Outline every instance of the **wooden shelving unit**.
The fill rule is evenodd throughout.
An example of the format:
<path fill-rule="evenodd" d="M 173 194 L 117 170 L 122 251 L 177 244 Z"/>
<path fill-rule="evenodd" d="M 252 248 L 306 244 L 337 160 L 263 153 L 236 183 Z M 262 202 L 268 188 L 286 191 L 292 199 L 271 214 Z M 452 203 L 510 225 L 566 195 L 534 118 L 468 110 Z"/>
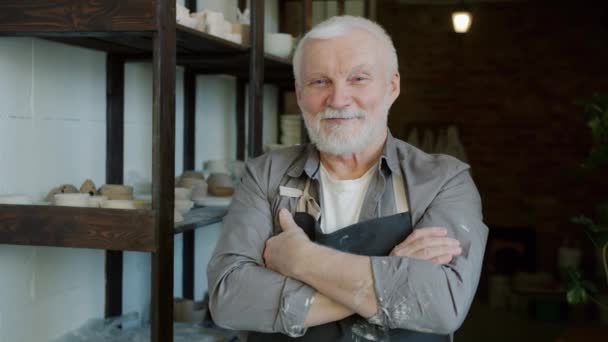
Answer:
<path fill-rule="evenodd" d="M 105 0 L 95 1 L 73 0 L 2 0 L 0 4 L 0 36 L 22 36 L 42 38 L 58 42 L 107 52 L 106 69 L 106 100 L 107 104 L 106 131 L 106 183 L 123 184 L 124 134 L 124 66 L 128 61 L 151 60 L 153 65 L 152 210 L 123 210 L 42 206 L 0 205 L 0 244 L 106 249 L 106 317 L 122 314 L 122 251 L 142 251 L 152 253 L 151 337 L 154 342 L 173 342 L 173 292 L 174 234 L 183 234 L 183 297 L 194 299 L 194 234 L 196 229 L 221 221 L 227 208 L 196 208 L 177 226 L 173 222 L 175 143 L 175 72 L 177 64 L 184 67 L 184 170 L 194 169 L 195 142 L 196 74 L 228 74 L 236 77 L 236 103 L 237 159 L 243 159 L 262 154 L 263 83 L 275 83 L 281 92 L 293 90 L 292 62 L 264 53 L 264 0 L 251 0 L 250 46 L 244 46 L 175 24 L 175 0 Z M 300 20 L 301 31 L 307 31 L 312 24 L 312 0 L 279 0 L 279 30 L 285 31 L 285 4 L 300 1 Z M 185 0 L 185 6 L 195 11 L 195 0 Z M 338 0 L 339 11 L 344 12 L 344 0 Z M 239 5 L 242 9 L 247 1 L 239 0 Z M 244 112 L 248 102 L 249 116 Z M 370 1 L 365 1 L 366 14 Z M 250 92 L 246 99 L 246 86 Z"/>
<path fill-rule="evenodd" d="M 129 61 L 151 60 L 153 65 L 152 210 L 122 210 L 41 206 L 0 205 L 0 244 L 106 249 L 106 316 L 122 314 L 122 251 L 143 251 L 152 253 L 151 341 L 171 342 L 173 338 L 173 282 L 174 234 L 183 233 L 184 297 L 193 298 L 194 270 L 194 229 L 220 221 L 226 208 L 200 208 L 193 211 L 178 225 L 173 225 L 175 126 L 175 65 L 184 66 L 184 169 L 194 169 L 195 78 L 197 74 L 227 74 L 237 77 L 237 158 L 262 154 L 262 92 L 264 82 L 273 82 L 283 89 L 293 86 L 290 61 L 263 54 L 264 0 L 251 0 L 251 47 L 240 45 L 178 25 L 175 21 L 175 0 L 113 0 L 93 1 L 71 0 L 48 1 L 40 0 L 5 0 L 0 3 L 0 36 L 19 36 L 38 37 L 63 43 L 107 52 L 107 108 L 106 183 L 123 183 L 124 109 L 124 64 Z M 246 126 L 249 139 L 248 150 L 244 151 Z M 186 0 L 186 6 L 194 10 L 195 0 Z M 249 104 L 249 115 L 245 116 L 245 100 Z M 250 95 L 245 99 L 245 89 L 248 85 Z"/>

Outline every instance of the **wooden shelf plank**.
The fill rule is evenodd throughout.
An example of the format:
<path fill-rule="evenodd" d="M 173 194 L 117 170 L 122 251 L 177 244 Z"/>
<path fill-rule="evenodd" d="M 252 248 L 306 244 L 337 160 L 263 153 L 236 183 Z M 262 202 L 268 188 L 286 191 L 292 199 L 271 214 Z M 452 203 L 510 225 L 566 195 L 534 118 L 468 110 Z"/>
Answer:
<path fill-rule="evenodd" d="M 0 32 L 64 32 L 73 31 L 84 32 L 107 31 L 123 32 L 128 31 L 155 31 L 155 1 L 143 0 L 106 0 L 102 1 L 88 0 L 3 0 L 0 4 Z"/>
<path fill-rule="evenodd" d="M 180 25 L 176 25 L 176 34 L 177 64 L 189 68 L 197 74 L 226 74 L 245 79 L 249 78 L 249 66 L 251 47 L 237 44 L 221 38 Z M 151 60 L 153 46 L 151 33 L 133 32 L 120 33 L 112 32 L 54 32 L 36 33 L 20 32 L 19 36 L 35 36 L 70 45 L 99 50 L 111 53 L 123 55 L 127 60 Z M 264 54 L 264 64 L 265 82 L 288 86 L 293 83 L 293 79 L 291 61 L 268 54 Z M 0 29 L 0 36 L 4 33 Z"/>
<path fill-rule="evenodd" d="M 152 252 L 156 250 L 157 245 L 153 230 L 154 212 L 150 210 L 126 210 L 48 206 L 0 205 L 0 244 L 8 244 L 83 248 L 113 250 L 126 250 Z"/>
<path fill-rule="evenodd" d="M 175 233 L 177 234 L 193 230 L 207 226 L 216 223 L 221 222 L 227 211 L 228 207 L 196 207 L 193 209 L 184 216 L 184 220 L 180 222 L 175 225 Z"/>

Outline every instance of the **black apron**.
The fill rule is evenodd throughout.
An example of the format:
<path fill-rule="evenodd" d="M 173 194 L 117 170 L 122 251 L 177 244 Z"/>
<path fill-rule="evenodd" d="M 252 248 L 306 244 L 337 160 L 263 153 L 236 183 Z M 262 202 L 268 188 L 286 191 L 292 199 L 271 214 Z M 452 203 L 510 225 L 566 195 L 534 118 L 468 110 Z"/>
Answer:
<path fill-rule="evenodd" d="M 354 254 L 370 256 L 388 256 L 394 247 L 405 239 L 412 231 L 411 218 L 409 212 L 373 219 L 357 223 L 329 234 L 322 233 L 317 220 L 307 212 L 296 212 L 294 220 L 303 229 L 312 241 L 342 251 Z M 409 342 L 445 342 L 450 341 L 450 336 L 419 332 L 401 329 L 388 329 L 369 323 L 359 315 L 355 314 L 342 320 L 308 328 L 306 334 L 296 339 L 280 333 L 267 333 L 249 332 L 248 342 L 277 342 L 290 341 L 313 342 L 362 342 L 367 341 L 386 342 L 390 341 Z"/>

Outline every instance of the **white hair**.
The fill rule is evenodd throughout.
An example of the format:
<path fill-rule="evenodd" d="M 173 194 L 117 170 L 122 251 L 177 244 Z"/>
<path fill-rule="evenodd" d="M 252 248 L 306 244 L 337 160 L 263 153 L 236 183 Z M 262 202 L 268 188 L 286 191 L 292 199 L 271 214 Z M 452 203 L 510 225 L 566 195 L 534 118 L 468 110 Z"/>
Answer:
<path fill-rule="evenodd" d="M 387 68 L 389 73 L 398 72 L 398 60 L 396 51 L 393 43 L 390 37 L 382 27 L 376 23 L 365 18 L 345 15 L 346 16 L 334 16 L 318 24 L 309 31 L 299 42 L 295 50 L 293 57 L 293 70 L 296 83 L 299 84 L 303 50 L 303 46 L 308 39 L 328 39 L 342 36 L 356 29 L 364 30 L 374 36 L 386 50 Z"/>

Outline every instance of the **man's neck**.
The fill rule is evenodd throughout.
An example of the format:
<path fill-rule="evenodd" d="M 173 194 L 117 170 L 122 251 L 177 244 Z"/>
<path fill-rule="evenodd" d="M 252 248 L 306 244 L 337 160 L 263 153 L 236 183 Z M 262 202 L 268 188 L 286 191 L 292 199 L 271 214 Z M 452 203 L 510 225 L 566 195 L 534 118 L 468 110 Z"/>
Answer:
<path fill-rule="evenodd" d="M 373 166 L 378 162 L 383 152 L 385 143 L 387 138 L 388 130 L 387 130 L 382 139 L 378 139 L 375 143 L 360 152 L 340 155 L 334 155 L 323 152 L 320 152 L 320 160 L 325 169 L 335 178 L 343 180 L 352 179 L 356 179 L 362 176 Z"/>

